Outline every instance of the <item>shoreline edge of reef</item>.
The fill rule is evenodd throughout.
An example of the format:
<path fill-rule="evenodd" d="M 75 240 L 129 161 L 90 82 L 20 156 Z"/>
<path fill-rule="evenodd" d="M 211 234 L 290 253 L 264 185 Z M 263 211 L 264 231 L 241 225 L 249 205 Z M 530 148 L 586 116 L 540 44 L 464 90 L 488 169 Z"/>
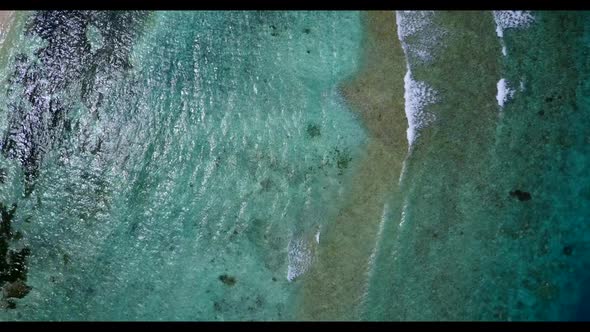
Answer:
<path fill-rule="evenodd" d="M 362 317 L 373 267 L 374 260 L 384 220 L 401 214 L 399 179 L 408 148 L 406 133 L 408 123 L 405 112 L 404 89 L 404 77 L 406 69 L 406 59 L 397 35 L 395 11 L 361 12 L 361 17 L 364 33 L 360 67 L 354 75 L 340 84 L 339 88 L 350 109 L 358 116 L 368 135 L 366 151 L 352 177 L 351 188 L 335 218 L 328 223 L 311 270 L 304 276 L 298 299 L 296 318 L 304 320 L 356 320 Z"/>

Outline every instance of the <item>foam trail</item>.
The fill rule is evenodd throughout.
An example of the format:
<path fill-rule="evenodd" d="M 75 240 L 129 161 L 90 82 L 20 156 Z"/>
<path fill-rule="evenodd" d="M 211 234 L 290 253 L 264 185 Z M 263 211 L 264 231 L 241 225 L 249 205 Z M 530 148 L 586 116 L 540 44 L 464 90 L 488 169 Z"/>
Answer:
<path fill-rule="evenodd" d="M 493 11 L 494 20 L 496 24 L 496 32 L 501 44 L 502 48 L 502 52 L 503 56 L 507 56 L 507 51 L 505 43 L 503 38 L 504 36 L 504 30 L 511 28 L 524 28 L 530 26 L 530 24 L 534 22 L 535 18 L 530 11 Z"/>
<path fill-rule="evenodd" d="M 431 88 L 423 81 L 417 81 L 413 79 L 411 71 L 408 66 L 408 70 L 404 78 L 404 86 L 405 110 L 408 123 L 407 136 L 408 142 L 410 146 L 415 142 L 419 129 L 424 127 L 434 121 L 434 118 L 432 114 L 428 114 L 425 110 L 425 106 L 437 102 L 437 96 L 436 91 Z"/>
<path fill-rule="evenodd" d="M 493 11 L 493 15 L 496 26 L 496 33 L 500 41 L 502 48 L 502 55 L 507 58 L 507 48 L 504 39 L 504 31 L 508 29 L 525 28 L 530 26 L 535 20 L 535 18 L 530 11 Z M 501 111 L 503 109 L 506 102 L 514 96 L 515 90 L 510 88 L 508 82 L 502 77 L 497 84 L 497 94 L 496 98 Z M 524 91 L 524 84 L 521 80 L 520 85 L 520 91 Z"/>
<path fill-rule="evenodd" d="M 407 218 L 408 201 L 407 197 L 404 201 L 404 202 L 402 210 L 401 218 L 400 222 L 399 227 L 403 227 L 401 226 L 406 222 Z"/>
<path fill-rule="evenodd" d="M 502 109 L 507 101 L 511 98 L 513 97 L 515 91 L 509 87 L 508 83 L 507 83 L 506 79 L 502 78 L 498 81 L 497 86 L 497 94 L 496 98 L 499 106 Z"/>
<path fill-rule="evenodd" d="M 288 266 L 287 277 L 288 281 L 292 281 L 299 276 L 303 274 L 308 270 L 312 263 L 313 259 L 313 246 L 304 239 L 306 238 L 293 238 L 289 244 L 288 253 L 288 259 L 289 263 Z"/>
<path fill-rule="evenodd" d="M 364 303 L 360 306 L 365 306 L 370 286 L 370 280 L 374 270 L 375 266 L 376 259 L 380 245 L 381 245 L 385 223 L 390 217 L 391 210 L 388 203 L 384 203 L 383 210 L 376 238 L 377 240 L 370 256 L 369 261 L 368 267 L 366 272 L 368 276 L 367 281 L 365 285 L 365 290 L 363 293 L 362 302 Z"/>
<path fill-rule="evenodd" d="M 417 137 L 419 129 L 429 125 L 435 118 L 430 114 L 426 113 L 425 108 L 428 105 L 437 102 L 438 100 L 436 91 L 430 87 L 424 82 L 414 80 L 411 71 L 411 58 L 419 62 L 427 62 L 433 59 L 431 50 L 437 45 L 439 40 L 443 33 L 438 29 L 434 29 L 430 26 L 432 17 L 435 12 L 413 11 L 396 11 L 397 34 L 406 58 L 407 72 L 404 78 L 404 87 L 405 111 L 408 123 L 407 136 L 410 150 Z M 410 48 L 406 40 L 410 36 L 415 37 L 415 41 Z M 426 27 L 430 27 L 428 33 L 421 33 Z"/>

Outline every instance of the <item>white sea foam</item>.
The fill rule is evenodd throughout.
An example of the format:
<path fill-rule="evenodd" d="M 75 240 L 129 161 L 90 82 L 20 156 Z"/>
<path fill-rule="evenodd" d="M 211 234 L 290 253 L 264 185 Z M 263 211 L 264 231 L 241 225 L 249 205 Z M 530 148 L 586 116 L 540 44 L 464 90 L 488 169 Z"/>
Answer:
<path fill-rule="evenodd" d="M 425 82 L 413 80 L 410 68 L 409 67 L 404 79 L 404 85 L 405 111 L 408 123 L 407 136 L 408 142 L 410 146 L 414 143 L 420 129 L 428 125 L 434 121 L 434 116 L 425 111 L 425 106 L 434 103 L 438 100 L 436 91 L 428 86 Z"/>
<path fill-rule="evenodd" d="M 406 198 L 404 201 L 404 202 L 401 215 L 401 219 L 399 225 L 399 227 L 403 227 L 401 226 L 406 222 L 407 218 L 408 203 L 408 199 Z"/>
<path fill-rule="evenodd" d="M 429 20 L 435 12 L 433 11 L 396 11 L 396 17 L 398 28 L 398 37 L 402 40 L 409 36 L 410 36 L 421 30 L 429 24 Z"/>
<path fill-rule="evenodd" d="M 309 268 L 313 260 L 313 246 L 309 243 L 303 238 L 293 238 L 290 242 L 288 248 L 288 259 L 289 263 L 288 266 L 287 277 L 288 281 L 292 281 L 299 276 L 305 273 Z"/>
<path fill-rule="evenodd" d="M 502 47 L 502 52 L 503 56 L 507 56 L 507 52 L 506 47 L 503 40 L 504 34 L 504 30 L 512 28 L 525 28 L 529 26 L 536 20 L 530 11 L 493 11 L 493 15 L 496 26 L 496 31 L 497 35 L 500 39 Z"/>
<path fill-rule="evenodd" d="M 503 30 L 510 28 L 518 28 L 527 27 L 536 20 L 530 11 L 493 11 L 494 19 L 496 23 L 497 27 L 497 31 L 498 37 L 503 37 Z"/>
<path fill-rule="evenodd" d="M 435 11 L 396 11 L 397 32 L 406 56 L 419 61 L 426 62 L 432 60 L 432 52 L 436 47 L 440 46 L 441 37 L 445 34 L 443 30 L 433 25 L 432 21 Z M 411 40 L 411 47 L 408 47 L 408 40 Z"/>
<path fill-rule="evenodd" d="M 510 88 L 506 79 L 502 78 L 498 81 L 497 86 L 497 94 L 496 98 L 499 106 L 503 108 L 505 103 L 511 98 L 512 98 L 514 94 L 514 90 Z"/>
<path fill-rule="evenodd" d="M 435 12 L 429 11 L 396 11 L 396 19 L 398 36 L 406 58 L 407 72 L 404 78 L 404 87 L 405 111 L 408 123 L 407 136 L 410 149 L 418 135 L 419 129 L 424 127 L 431 123 L 434 119 L 433 115 L 426 112 L 424 107 L 438 101 L 437 94 L 435 90 L 428 86 L 425 82 L 414 80 L 411 70 L 411 66 L 412 60 L 424 62 L 432 59 L 433 50 L 440 44 L 440 38 L 445 33 L 440 28 L 432 26 L 432 18 Z M 411 44 L 407 41 L 411 37 Z"/>
<path fill-rule="evenodd" d="M 497 20 L 496 19 L 495 15 L 494 14 L 494 18 L 496 22 L 496 31 L 497 35 L 499 38 L 503 38 L 503 30 L 501 26 L 499 25 Z"/>

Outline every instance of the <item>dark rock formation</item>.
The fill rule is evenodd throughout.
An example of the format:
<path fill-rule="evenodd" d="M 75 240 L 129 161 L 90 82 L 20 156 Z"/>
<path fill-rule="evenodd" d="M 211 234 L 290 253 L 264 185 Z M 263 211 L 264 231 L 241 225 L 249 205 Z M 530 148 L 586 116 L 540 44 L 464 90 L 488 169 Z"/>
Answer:
<path fill-rule="evenodd" d="M 519 190 L 509 192 L 510 196 L 515 197 L 520 201 L 529 201 L 532 197 L 530 193 L 528 192 L 523 191 Z"/>
<path fill-rule="evenodd" d="M 219 280 L 223 282 L 224 284 L 228 286 L 232 286 L 235 285 L 236 281 L 235 277 L 230 276 L 226 274 L 224 274 L 219 276 Z"/>

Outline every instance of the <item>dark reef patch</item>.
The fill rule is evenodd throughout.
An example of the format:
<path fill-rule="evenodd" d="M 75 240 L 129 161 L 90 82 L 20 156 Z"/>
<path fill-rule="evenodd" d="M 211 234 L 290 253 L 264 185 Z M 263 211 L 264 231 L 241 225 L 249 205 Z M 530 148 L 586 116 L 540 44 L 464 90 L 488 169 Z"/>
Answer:
<path fill-rule="evenodd" d="M 270 190 L 271 189 L 273 185 L 273 181 L 269 178 L 267 178 L 261 181 L 260 182 L 261 188 L 262 186 L 262 191 L 266 192 Z"/>
<path fill-rule="evenodd" d="M 228 286 L 233 286 L 235 285 L 237 281 L 235 277 L 227 275 L 228 274 L 224 274 L 219 276 L 219 280 Z"/>
<path fill-rule="evenodd" d="M 19 280 L 16 281 L 11 283 L 7 283 L 3 288 L 3 292 L 5 297 L 8 298 L 22 298 L 27 295 L 30 291 L 31 287 L 26 285 L 23 281 L 19 279 Z"/>
<path fill-rule="evenodd" d="M 213 305 L 214 310 L 217 312 L 223 311 L 222 310 L 223 308 L 221 303 L 217 301 L 215 301 Z"/>
<path fill-rule="evenodd" d="M 321 136 L 321 132 L 320 127 L 316 124 L 310 123 L 309 125 L 308 123 L 306 130 L 309 137 L 313 138 Z M 309 51 L 308 52 L 309 54 Z"/>
<path fill-rule="evenodd" d="M 342 151 L 336 148 L 334 151 L 336 165 L 339 171 L 338 175 L 342 175 L 347 168 L 348 168 L 351 161 L 352 161 L 352 157 L 350 156 L 350 152 L 346 150 Z"/>
<path fill-rule="evenodd" d="M 16 303 L 14 301 L 8 300 L 7 299 L 6 306 L 9 309 L 16 309 Z"/>
<path fill-rule="evenodd" d="M 523 191 L 519 190 L 517 190 L 509 192 L 510 196 L 515 197 L 520 201 L 529 201 L 532 197 L 530 193 L 528 192 Z"/>
<path fill-rule="evenodd" d="M 62 257 L 63 261 L 64 266 L 65 265 L 69 265 L 70 261 L 71 260 L 69 255 L 66 252 L 65 255 L 64 253 Z"/>
<path fill-rule="evenodd" d="M 270 25 L 271 31 L 272 29 L 271 34 L 271 36 L 275 37 L 279 35 L 277 31 L 277 27 L 274 25 Z"/>
<path fill-rule="evenodd" d="M 27 265 L 26 267 L 27 258 L 30 254 L 29 248 L 25 247 L 19 250 L 10 249 L 10 244 L 15 240 L 14 237 L 18 232 L 14 233 L 11 226 L 17 207 L 14 203 L 9 209 L 2 203 L 0 203 L 0 287 L 2 290 L 2 301 L 11 298 L 21 298 L 27 295 L 32 287 L 26 286 L 27 274 Z M 17 305 L 8 301 L 5 306 L 10 309 L 14 309 Z"/>

